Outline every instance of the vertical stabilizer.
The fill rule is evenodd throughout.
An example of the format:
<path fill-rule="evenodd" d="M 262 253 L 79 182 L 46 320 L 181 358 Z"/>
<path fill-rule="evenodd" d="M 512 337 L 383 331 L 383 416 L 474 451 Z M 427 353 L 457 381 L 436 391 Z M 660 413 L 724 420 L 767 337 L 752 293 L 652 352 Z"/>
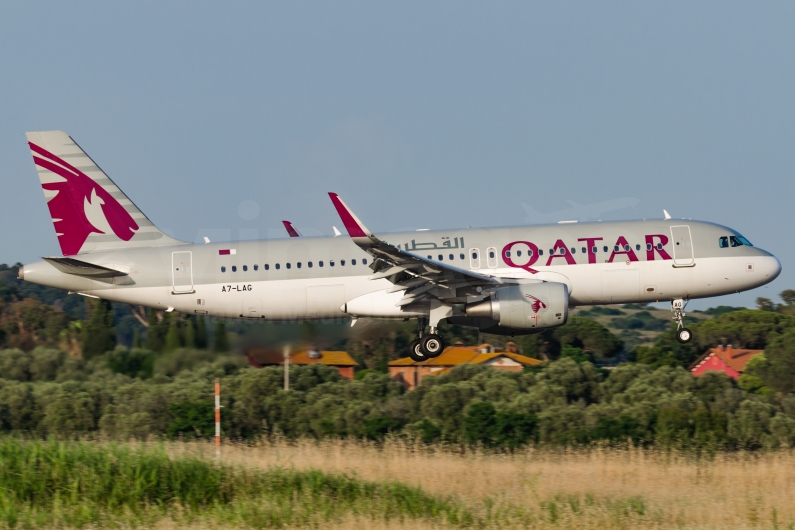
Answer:
<path fill-rule="evenodd" d="M 63 255 L 68 256 L 86 252 L 139 247 L 168 246 L 184 243 L 165 234 L 156 227 L 73 140 L 69 135 L 62 131 L 26 132 L 29 144 Z"/>

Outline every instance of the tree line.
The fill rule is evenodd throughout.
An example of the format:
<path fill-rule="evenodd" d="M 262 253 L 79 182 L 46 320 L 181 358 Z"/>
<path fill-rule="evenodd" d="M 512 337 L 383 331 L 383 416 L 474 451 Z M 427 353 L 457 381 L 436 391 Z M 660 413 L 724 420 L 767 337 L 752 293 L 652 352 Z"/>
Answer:
<path fill-rule="evenodd" d="M 722 307 L 705 312 L 716 317 L 691 324 L 695 340 L 686 346 L 676 342 L 673 325 L 653 343 L 627 347 L 622 339 L 588 316 L 622 313 L 618 309 L 597 307 L 570 319 L 565 326 L 514 339 L 522 353 L 548 362 L 519 373 L 465 365 L 439 376 L 428 377 L 411 393 L 387 375 L 389 361 L 402 356 L 415 331 L 413 323 L 374 323 L 349 330 L 348 326 L 311 323 L 255 326 L 127 307 L 15 281 L 12 268 L 0 266 L 0 430 L 43 436 L 100 434 L 112 437 L 207 437 L 213 432 L 212 380 L 221 378 L 224 404 L 223 429 L 226 437 L 248 439 L 276 434 L 291 437 L 362 437 L 377 440 L 389 434 L 411 436 L 427 442 L 466 443 L 506 449 L 530 443 L 553 445 L 585 444 L 603 440 L 696 447 L 757 448 L 795 445 L 795 297 L 784 291 L 780 305 L 761 301 L 757 310 Z M 260 341 L 295 340 L 349 352 L 361 365 L 354 381 L 342 380 L 336 371 L 323 366 L 292 367 L 290 391 L 284 392 L 282 367 L 252 369 L 229 340 L 246 330 L 261 332 Z M 696 379 L 685 369 L 706 350 L 719 344 L 766 350 L 765 354 L 754 358 L 738 382 L 715 372 Z M 448 344 L 507 340 L 444 324 L 439 330 Z M 621 329 L 651 329 L 649 313 L 642 312 L 614 327 Z"/>

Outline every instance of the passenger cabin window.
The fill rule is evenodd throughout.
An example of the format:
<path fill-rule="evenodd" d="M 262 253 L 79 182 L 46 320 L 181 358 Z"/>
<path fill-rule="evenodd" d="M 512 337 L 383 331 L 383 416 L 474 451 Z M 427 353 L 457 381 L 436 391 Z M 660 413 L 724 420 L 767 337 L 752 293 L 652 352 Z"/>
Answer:
<path fill-rule="evenodd" d="M 289 263 L 290 262 L 286 263 L 286 268 L 289 269 L 291 268 L 291 264 Z"/>
<path fill-rule="evenodd" d="M 362 259 L 362 264 L 365 265 L 367 264 L 367 259 L 365 258 L 366 259 Z"/>
<path fill-rule="evenodd" d="M 333 260 L 330 260 L 329 265 L 330 267 L 334 267 L 335 264 Z"/>
<path fill-rule="evenodd" d="M 572 247 L 570 250 L 572 254 L 575 254 L 576 252 L 576 248 Z"/>
<path fill-rule="evenodd" d="M 543 249 L 539 249 L 538 252 L 539 256 L 543 256 L 544 252 L 543 253 Z M 528 255 L 532 255 L 531 253 Z"/>
<path fill-rule="evenodd" d="M 653 247 L 651 247 L 653 246 L 649 243 L 646 244 L 646 249 L 647 251 L 651 251 Z"/>
<path fill-rule="evenodd" d="M 226 267 L 224 266 L 221 267 L 221 272 L 224 273 L 226 272 Z"/>
<path fill-rule="evenodd" d="M 254 271 L 258 271 L 258 265 L 255 264 L 253 267 Z"/>
<path fill-rule="evenodd" d="M 232 266 L 232 272 L 236 272 L 237 271 L 237 267 L 236 266 Z"/>
<path fill-rule="evenodd" d="M 603 247 L 603 252 L 608 252 L 608 247 L 606 246 Z"/>
<path fill-rule="evenodd" d="M 319 261 L 318 265 L 320 266 L 318 267 L 322 267 L 324 266 L 324 262 L 323 261 Z"/>
<path fill-rule="evenodd" d="M 454 256 L 453 254 L 449 254 L 449 260 L 453 261 L 454 260 Z"/>
<path fill-rule="evenodd" d="M 461 253 L 460 255 L 460 259 L 463 260 L 465 259 L 465 254 Z"/>
<path fill-rule="evenodd" d="M 719 248 L 728 248 L 729 246 L 729 241 L 727 236 L 724 236 L 719 238 Z"/>
<path fill-rule="evenodd" d="M 314 267 L 313 266 L 313 261 L 312 263 L 311 261 L 307 263 L 307 266 L 310 268 Z"/>
<path fill-rule="evenodd" d="M 355 266 L 356 264 L 356 259 L 352 259 L 351 261 L 351 265 Z"/>
<path fill-rule="evenodd" d="M 244 272 L 248 270 L 248 269 L 247 265 L 245 265 L 242 267 Z"/>
<path fill-rule="evenodd" d="M 301 269 L 300 268 L 302 267 L 302 263 L 301 262 L 297 262 L 297 268 Z"/>
<path fill-rule="evenodd" d="M 559 254 L 564 255 L 566 253 L 566 249 L 564 248 L 560 248 L 559 250 Z"/>
<path fill-rule="evenodd" d="M 344 260 L 340 260 L 340 264 L 341 266 L 345 266 L 345 260 L 343 259 Z"/>
<path fill-rule="evenodd" d="M 636 250 L 639 251 L 641 250 L 641 246 L 640 244 L 636 244 Z"/>
<path fill-rule="evenodd" d="M 438 255 L 438 260 L 441 261 L 443 261 L 443 255 L 441 254 Z"/>
<path fill-rule="evenodd" d="M 276 265 L 275 263 L 275 267 L 278 271 L 280 269 L 280 265 L 278 262 Z"/>
<path fill-rule="evenodd" d="M 596 254 L 598 252 L 598 248 L 595 246 L 593 246 L 592 249 L 592 253 Z"/>
<path fill-rule="evenodd" d="M 266 271 L 269 270 L 269 264 L 265 264 L 264 267 L 264 268 Z"/>

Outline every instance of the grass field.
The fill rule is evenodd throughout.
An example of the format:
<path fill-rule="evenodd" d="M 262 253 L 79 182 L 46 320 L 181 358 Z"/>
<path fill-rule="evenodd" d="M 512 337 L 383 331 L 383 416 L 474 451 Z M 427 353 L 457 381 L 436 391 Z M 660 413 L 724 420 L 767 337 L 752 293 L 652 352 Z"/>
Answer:
<path fill-rule="evenodd" d="M 593 449 L 577 451 L 528 450 L 506 455 L 428 448 L 391 441 L 380 447 L 356 442 L 334 441 L 273 442 L 250 446 L 226 446 L 220 466 L 214 463 L 212 446 L 200 444 L 133 444 L 29 442 L 7 439 L 0 441 L 0 526 L 26 528 L 77 527 L 230 528 L 463 528 L 716 528 L 795 528 L 795 452 L 720 454 L 710 458 L 648 450 Z"/>

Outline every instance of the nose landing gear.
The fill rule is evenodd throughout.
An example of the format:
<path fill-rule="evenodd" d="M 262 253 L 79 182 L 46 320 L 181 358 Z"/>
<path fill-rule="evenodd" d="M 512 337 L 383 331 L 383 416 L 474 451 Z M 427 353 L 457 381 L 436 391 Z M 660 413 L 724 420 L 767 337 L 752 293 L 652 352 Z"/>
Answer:
<path fill-rule="evenodd" d="M 671 309 L 674 314 L 673 318 L 677 323 L 677 333 L 676 335 L 677 341 L 683 344 L 689 343 L 693 337 L 692 331 L 685 327 L 684 328 L 683 320 L 686 315 L 684 310 L 688 302 L 686 299 L 676 299 L 671 301 Z"/>

